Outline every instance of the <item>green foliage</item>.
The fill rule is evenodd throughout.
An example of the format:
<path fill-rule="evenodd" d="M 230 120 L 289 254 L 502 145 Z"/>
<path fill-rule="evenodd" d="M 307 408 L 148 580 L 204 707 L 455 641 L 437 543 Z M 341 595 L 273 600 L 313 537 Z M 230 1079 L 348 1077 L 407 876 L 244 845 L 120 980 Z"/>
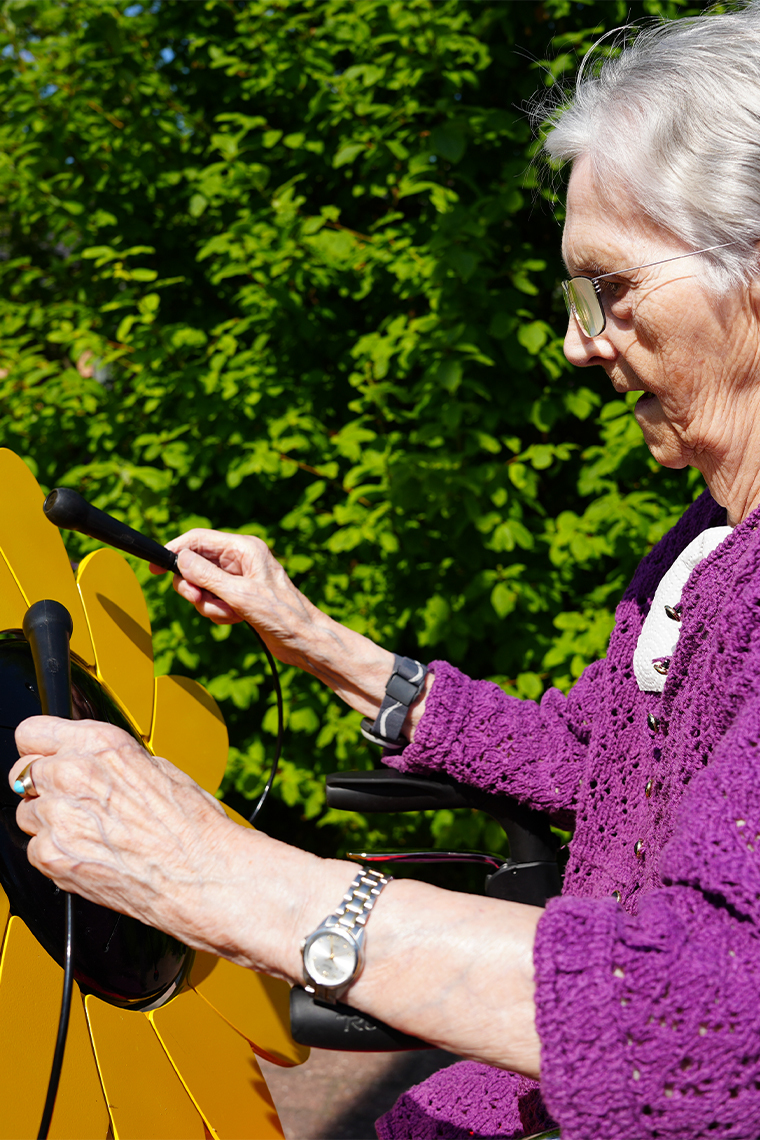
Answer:
<path fill-rule="evenodd" d="M 552 191 L 538 183 L 524 106 L 537 88 L 573 74 L 580 54 L 603 30 L 629 20 L 630 4 L 437 0 L 161 0 L 146 7 L 94 0 L 15 2 L 3 5 L 0 67 L 0 389 L 3 443 L 24 455 L 44 485 L 73 484 L 99 505 L 163 540 L 193 525 L 209 525 L 261 535 L 310 599 L 340 620 L 404 654 L 444 658 L 521 696 L 536 698 L 551 683 L 567 689 L 588 662 L 604 653 L 616 600 L 642 553 L 679 515 L 697 485 L 654 467 L 629 412 L 600 372 L 577 373 L 562 358 L 560 231 Z M 286 759 L 276 793 L 295 813 L 329 827 L 329 849 L 377 843 L 499 844 L 480 816 L 365 819 L 324 809 L 323 775 L 336 767 L 368 766 L 373 760 L 358 733 L 358 719 L 310 677 L 285 669 Z M 275 719 L 266 671 L 253 641 L 239 630 L 212 629 L 139 566 L 150 599 L 159 670 L 198 675 L 222 704 L 234 741 L 227 781 L 246 796 L 258 793 L 271 751 Z M 633 4 L 633 16 L 685 11 L 674 2 Z M 74 557 L 93 545 L 71 536 Z"/>

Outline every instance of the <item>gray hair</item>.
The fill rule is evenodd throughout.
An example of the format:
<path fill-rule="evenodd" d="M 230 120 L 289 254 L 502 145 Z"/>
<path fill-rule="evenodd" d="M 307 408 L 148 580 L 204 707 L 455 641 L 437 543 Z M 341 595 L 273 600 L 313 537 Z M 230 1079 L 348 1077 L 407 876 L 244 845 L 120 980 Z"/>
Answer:
<path fill-rule="evenodd" d="M 733 241 L 740 243 L 702 256 L 707 263 L 711 287 L 721 292 L 747 282 L 759 274 L 757 243 L 760 239 L 760 0 L 752 0 L 738 10 L 679 19 L 641 29 L 631 44 L 595 68 L 589 68 L 590 52 L 581 66 L 573 96 L 559 104 L 555 95 L 540 108 L 549 117 L 543 150 L 557 163 L 589 158 L 599 188 L 613 200 L 621 194 L 655 224 L 694 250 Z"/>

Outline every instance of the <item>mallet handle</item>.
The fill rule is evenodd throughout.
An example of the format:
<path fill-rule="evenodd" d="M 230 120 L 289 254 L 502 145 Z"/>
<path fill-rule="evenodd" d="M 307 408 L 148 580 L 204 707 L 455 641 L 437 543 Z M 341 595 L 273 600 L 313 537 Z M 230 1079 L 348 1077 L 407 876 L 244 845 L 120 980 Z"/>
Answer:
<path fill-rule="evenodd" d="M 56 488 L 46 497 L 43 509 L 46 517 L 59 528 L 77 531 L 122 551 L 152 563 L 173 573 L 178 573 L 177 554 L 90 504 L 74 490 L 67 488 Z"/>
<path fill-rule="evenodd" d="M 62 604 L 54 600 L 40 600 L 29 607 L 24 616 L 23 631 L 32 653 L 43 714 L 72 720 L 72 707 L 69 640 L 73 629 L 71 615 Z"/>

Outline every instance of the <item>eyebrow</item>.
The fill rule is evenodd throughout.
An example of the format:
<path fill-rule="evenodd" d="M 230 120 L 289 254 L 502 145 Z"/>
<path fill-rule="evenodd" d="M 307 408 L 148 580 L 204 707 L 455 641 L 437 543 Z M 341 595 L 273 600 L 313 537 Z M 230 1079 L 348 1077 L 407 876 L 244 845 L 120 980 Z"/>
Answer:
<path fill-rule="evenodd" d="M 593 259 L 583 259 L 579 264 L 573 275 L 586 276 L 593 278 L 610 275 L 619 271 L 615 270 L 610 270 L 606 264 Z"/>
<path fill-rule="evenodd" d="M 595 256 L 588 252 L 581 250 L 580 256 L 574 262 L 572 270 L 563 250 L 562 257 L 565 268 L 570 276 L 588 276 L 592 277 L 607 273 L 614 272 L 614 270 L 610 270 L 608 265 L 601 261 Z"/>

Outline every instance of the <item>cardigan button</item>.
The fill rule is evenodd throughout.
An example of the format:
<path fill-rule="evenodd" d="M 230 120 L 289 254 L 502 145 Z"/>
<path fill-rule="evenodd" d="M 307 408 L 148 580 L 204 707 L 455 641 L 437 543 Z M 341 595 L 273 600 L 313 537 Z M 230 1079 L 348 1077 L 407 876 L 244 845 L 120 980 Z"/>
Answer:
<path fill-rule="evenodd" d="M 679 622 L 682 620 L 680 609 L 680 606 L 675 608 L 668 605 L 667 604 L 664 608 L 667 616 L 672 620 Z"/>
<path fill-rule="evenodd" d="M 621 903 L 621 892 L 615 889 L 612 893 L 612 897 L 616 902 Z"/>
<path fill-rule="evenodd" d="M 651 796 L 653 788 L 653 779 L 650 778 L 647 782 L 645 788 L 645 795 L 648 800 Z"/>
<path fill-rule="evenodd" d="M 670 662 L 670 658 L 666 658 L 653 662 L 653 667 L 659 674 L 664 675 L 668 673 Z"/>
<path fill-rule="evenodd" d="M 658 719 L 651 712 L 647 714 L 647 726 L 654 732 L 658 732 L 660 723 Z"/>
<path fill-rule="evenodd" d="M 634 845 L 634 853 L 636 857 L 640 859 L 643 858 L 644 852 L 644 842 L 642 839 L 638 839 Z"/>

